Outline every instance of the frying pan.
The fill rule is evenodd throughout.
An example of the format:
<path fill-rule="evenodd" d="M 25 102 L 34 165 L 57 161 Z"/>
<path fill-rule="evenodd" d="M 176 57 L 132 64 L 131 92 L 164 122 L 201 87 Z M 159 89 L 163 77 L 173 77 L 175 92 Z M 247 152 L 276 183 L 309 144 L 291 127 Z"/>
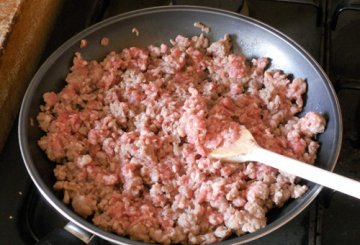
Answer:
<path fill-rule="evenodd" d="M 107 53 L 113 50 L 120 50 L 126 47 L 135 46 L 145 47 L 150 44 L 169 43 L 170 39 L 180 34 L 187 36 L 199 35 L 201 31 L 193 26 L 193 22 L 200 21 L 210 27 L 212 31 L 207 34 L 211 41 L 217 40 L 230 33 L 234 45 L 233 52 L 243 52 L 247 58 L 266 56 L 272 58 L 271 69 L 280 69 L 297 77 L 301 77 L 307 79 L 308 89 L 306 97 L 304 112 L 315 111 L 324 115 L 327 120 L 327 127 L 325 132 L 318 137 L 321 146 L 317 157 L 316 166 L 333 171 L 340 151 L 342 135 L 342 122 L 339 104 L 331 83 L 321 68 L 308 53 L 288 37 L 271 27 L 256 20 L 232 12 L 204 7 L 184 6 L 166 6 L 139 10 L 122 14 L 106 20 L 88 28 L 67 41 L 48 58 L 35 75 L 28 88 L 24 97 L 20 113 L 19 128 L 19 142 L 23 159 L 30 176 L 40 192 L 49 203 L 67 219 L 81 229 L 114 243 L 121 244 L 144 244 L 102 230 L 78 215 L 62 202 L 62 195 L 53 191 L 52 187 L 55 182 L 53 171 L 55 163 L 51 162 L 37 145 L 37 141 L 43 134 L 37 125 L 30 122 L 35 120 L 42 102 L 42 94 L 48 91 L 60 91 L 65 85 L 64 79 L 69 70 L 75 52 L 81 52 L 84 59 L 103 59 Z M 321 186 L 304 181 L 309 187 L 308 193 L 298 199 L 289 201 L 283 208 L 271 210 L 268 214 L 268 225 L 258 231 L 238 237 L 232 237 L 220 243 L 224 245 L 245 243 L 261 237 L 275 230 L 288 222 L 305 209 L 315 198 L 321 190 Z M 108 37 L 110 41 L 109 45 L 105 47 L 100 45 L 100 40 L 104 37 Z M 87 47 L 81 49 L 79 45 L 81 39 L 85 39 L 89 42 Z M 131 30 L 136 27 L 141 34 L 137 37 Z"/>

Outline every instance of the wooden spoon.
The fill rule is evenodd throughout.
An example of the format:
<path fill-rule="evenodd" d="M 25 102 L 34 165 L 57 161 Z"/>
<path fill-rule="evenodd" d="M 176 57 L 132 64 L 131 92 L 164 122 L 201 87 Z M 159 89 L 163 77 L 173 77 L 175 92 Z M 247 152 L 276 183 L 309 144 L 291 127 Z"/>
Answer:
<path fill-rule="evenodd" d="M 212 157 L 220 160 L 224 160 L 232 162 L 241 162 L 256 161 L 278 169 L 288 173 L 308 180 L 321 185 L 352 196 L 360 199 L 360 182 L 348 178 L 331 172 L 314 166 L 288 157 L 276 153 L 265 149 L 259 146 L 249 130 L 245 127 L 241 125 L 241 133 L 239 139 L 230 145 L 226 145 L 216 149 L 210 153 L 210 157 Z"/>

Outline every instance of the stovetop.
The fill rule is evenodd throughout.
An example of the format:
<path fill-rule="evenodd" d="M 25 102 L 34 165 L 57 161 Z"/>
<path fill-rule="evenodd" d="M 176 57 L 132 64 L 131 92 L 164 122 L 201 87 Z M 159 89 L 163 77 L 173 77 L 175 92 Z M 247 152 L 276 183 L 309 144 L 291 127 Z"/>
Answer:
<path fill-rule="evenodd" d="M 288 35 L 308 51 L 323 67 L 336 89 L 342 112 L 344 128 L 343 143 L 342 148 L 335 172 L 360 181 L 360 121 L 360 74 L 358 70 L 360 63 L 360 11 L 360 1 L 320 0 L 249 0 L 244 2 L 240 0 L 176 0 L 171 1 L 163 0 L 147 0 L 127 1 L 105 0 L 83 0 L 73 1 L 64 1 L 64 6 L 58 19 L 43 56 L 43 61 L 59 46 L 70 37 L 88 26 L 108 17 L 130 10 L 159 5 L 176 4 L 185 4 L 206 5 L 238 12 L 249 15 L 274 27 Z M 2 202 L 0 216 L 0 244 L 33 244 L 39 239 L 54 229 L 62 227 L 68 222 L 43 200 L 31 182 L 21 158 L 17 137 L 17 123 L 16 121 L 6 144 L 0 156 L 0 194 Z M 314 202 L 299 215 L 290 222 L 274 232 L 249 244 L 253 245 L 262 244 L 297 244 L 301 245 L 338 244 L 360 244 L 360 200 L 324 188 Z M 97 238 L 90 244 L 109 244 Z"/>

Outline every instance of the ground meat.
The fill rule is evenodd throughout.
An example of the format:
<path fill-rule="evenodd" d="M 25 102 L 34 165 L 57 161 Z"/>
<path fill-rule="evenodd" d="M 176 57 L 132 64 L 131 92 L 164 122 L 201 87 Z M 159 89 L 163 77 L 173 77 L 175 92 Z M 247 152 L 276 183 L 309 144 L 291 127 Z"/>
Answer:
<path fill-rule="evenodd" d="M 210 31 L 210 27 L 206 26 L 206 25 L 200 22 L 195 22 L 194 25 L 194 27 L 199 28 L 200 28 L 202 32 L 209 33 Z"/>
<path fill-rule="evenodd" d="M 325 121 L 321 115 L 311 111 L 301 118 L 295 115 L 302 110 L 306 83 L 300 78 L 292 79 L 280 71 L 267 70 L 269 59 L 264 57 L 247 61 L 243 55 L 231 53 L 231 40 L 229 35 L 212 44 L 202 35 L 190 38 L 178 35 L 172 42 L 173 46 L 163 44 L 146 48 L 130 47 L 117 52 L 112 52 L 101 62 L 84 60 L 78 52 L 75 56 L 72 68 L 66 78 L 67 85 L 60 93 L 50 92 L 44 94 L 44 103 L 37 117 L 40 128 L 46 133 L 39 141 L 39 145 L 46 153 L 50 159 L 58 163 L 54 171 L 57 181 L 53 188 L 64 193 L 64 202 L 72 206 L 79 215 L 92 219 L 97 226 L 117 234 L 146 242 L 166 244 L 207 244 L 225 239 L 232 234 L 240 235 L 258 230 L 266 225 L 266 214 L 272 207 L 281 207 L 289 198 L 299 198 L 308 188 L 297 184 L 295 177 L 256 162 L 240 164 L 223 162 L 207 157 L 211 151 L 227 142 L 236 141 L 242 124 L 251 131 L 260 146 L 287 156 L 311 163 L 315 161 L 318 144 L 315 139 L 316 135 L 324 131 Z"/>
<path fill-rule="evenodd" d="M 132 34 L 133 33 L 137 36 L 139 36 L 140 32 L 139 31 L 135 26 L 132 30 Z"/>
<path fill-rule="evenodd" d="M 108 46 L 110 41 L 109 38 L 105 37 L 103 37 L 100 41 L 101 46 Z"/>
<path fill-rule="evenodd" d="M 88 46 L 88 41 L 86 39 L 82 39 L 80 42 L 80 48 L 84 48 Z"/>

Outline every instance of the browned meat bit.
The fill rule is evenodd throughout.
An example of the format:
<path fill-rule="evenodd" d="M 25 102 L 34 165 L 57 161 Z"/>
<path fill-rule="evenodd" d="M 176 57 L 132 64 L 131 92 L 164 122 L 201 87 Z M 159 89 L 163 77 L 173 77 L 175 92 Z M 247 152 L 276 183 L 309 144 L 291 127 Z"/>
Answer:
<path fill-rule="evenodd" d="M 104 47 L 109 45 L 110 40 L 108 39 L 110 38 L 104 37 L 103 37 L 100 42 L 101 46 L 105 46 Z"/>
<path fill-rule="evenodd" d="M 139 36 L 139 31 L 135 26 L 132 30 L 132 34 L 133 33 L 137 36 Z"/>
<path fill-rule="evenodd" d="M 33 126 L 31 127 L 35 126 L 34 119 L 32 117 L 29 119 L 30 125 L 31 126 Z"/>
<path fill-rule="evenodd" d="M 228 55 L 230 53 L 231 49 L 231 42 L 230 35 L 226 34 L 223 39 L 218 40 L 217 42 L 213 42 L 207 49 L 207 52 L 212 55 L 215 56 L 224 57 Z"/>
<path fill-rule="evenodd" d="M 195 22 L 194 25 L 194 27 L 199 28 L 200 28 L 202 32 L 209 33 L 210 31 L 210 27 L 207 26 L 201 22 Z"/>
<path fill-rule="evenodd" d="M 88 43 L 89 42 L 85 39 L 82 39 L 80 42 L 80 48 L 84 48 L 87 47 Z"/>

